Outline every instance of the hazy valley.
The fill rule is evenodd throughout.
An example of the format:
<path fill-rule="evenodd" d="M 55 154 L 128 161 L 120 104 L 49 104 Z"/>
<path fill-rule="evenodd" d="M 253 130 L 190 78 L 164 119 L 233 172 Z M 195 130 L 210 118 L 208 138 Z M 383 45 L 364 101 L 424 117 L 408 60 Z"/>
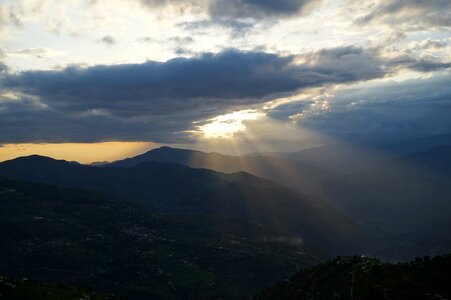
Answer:
<path fill-rule="evenodd" d="M 240 157 L 165 147 L 152 150 L 140 156 L 111 163 L 92 166 L 37 156 L 24 157 L 0 163 L 0 203 L 2 207 L 0 248 L 2 260 L 0 271 L 3 275 L 94 289 L 103 297 L 111 295 L 133 299 L 246 299 L 303 268 L 312 267 L 336 255 L 375 255 L 386 261 L 409 260 L 417 256 L 432 256 L 448 253 L 451 248 L 449 233 L 451 146 L 442 145 L 426 151 L 388 158 L 378 166 L 358 173 L 333 174 L 316 166 L 309 166 L 294 159 L 293 155 L 282 157 L 251 155 Z M 279 296 L 258 296 L 258 299 L 279 299 Z M 255 175 L 273 179 L 279 183 L 260 178 Z M 302 188 L 292 188 L 299 181 Z M 305 186 L 309 193 L 300 192 Z M 291 181 L 285 180 L 287 176 L 293 176 Z"/>

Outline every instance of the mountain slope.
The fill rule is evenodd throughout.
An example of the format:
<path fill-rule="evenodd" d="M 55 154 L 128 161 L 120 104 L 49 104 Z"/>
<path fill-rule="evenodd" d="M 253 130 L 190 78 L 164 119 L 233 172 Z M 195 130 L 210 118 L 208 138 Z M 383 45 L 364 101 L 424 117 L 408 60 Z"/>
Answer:
<path fill-rule="evenodd" d="M 151 150 L 141 155 L 114 162 L 103 166 L 131 167 L 143 162 L 169 162 L 182 164 L 194 168 L 204 168 L 224 173 L 234 173 L 242 171 L 283 184 L 303 192 L 320 196 L 324 195 L 328 187 L 335 178 L 332 174 L 312 166 L 307 162 L 302 162 L 292 161 L 273 156 L 258 155 L 238 156 L 232 156 L 215 153 L 207 153 L 198 151 L 165 147 L 155 149 Z"/>
<path fill-rule="evenodd" d="M 356 145 L 339 142 L 330 144 L 306 149 L 297 152 L 289 153 L 278 153 L 274 154 L 280 158 L 300 164 L 308 164 L 316 168 L 339 175 L 344 175 L 367 171 L 375 167 L 384 162 L 388 159 L 393 157 L 394 155 L 370 146 L 364 145 Z"/>
<path fill-rule="evenodd" d="M 415 172 L 428 173 L 437 177 L 441 177 L 442 179 L 447 180 L 451 178 L 451 145 L 442 145 L 431 148 L 425 151 L 414 153 L 397 158 L 394 163 L 402 164 L 406 167 L 411 169 L 411 172 Z"/>
<path fill-rule="evenodd" d="M 400 157 L 389 159 L 397 150 L 389 151 L 383 147 L 376 151 L 378 148 L 358 147 L 341 143 L 331 147 L 321 147 L 275 157 L 257 155 L 241 157 L 224 156 L 220 154 L 169 148 L 165 147 L 150 151 L 138 157 L 118 162 L 118 164 L 131 166 L 141 161 L 174 161 L 195 167 L 214 168 L 227 171 L 236 170 L 244 170 L 319 196 L 329 201 L 374 231 L 372 252 L 392 258 L 405 259 L 417 255 L 430 255 L 439 254 L 451 250 L 451 240 L 446 230 L 451 226 L 451 198 L 449 173 L 451 169 L 449 150 L 450 146 L 440 146 L 424 152 L 411 154 Z M 329 175 L 309 163 L 337 173 L 345 174 L 359 170 L 366 170 L 359 173 L 339 176 Z M 422 140 L 418 147 L 444 140 L 444 137 Z"/>
<path fill-rule="evenodd" d="M 202 169 L 193 169 L 178 164 L 158 163 L 143 163 L 131 168 L 95 167 L 76 165 L 43 157 L 33 156 L 0 163 L 0 174 L 13 178 L 70 187 L 90 189 L 149 207 L 161 212 L 184 213 L 204 213 L 226 217 L 271 227 L 275 230 L 295 234 L 318 252 L 330 253 L 351 251 L 363 241 L 364 234 L 360 227 L 352 220 L 330 205 L 318 198 L 300 193 L 269 181 L 244 173 L 224 174 Z"/>
<path fill-rule="evenodd" d="M 287 282 L 281 283 L 263 292 L 254 298 L 254 300 L 292 300 L 315 299 L 321 300 L 336 299 L 397 299 L 401 300 L 420 299 L 449 299 L 451 295 L 451 255 L 432 258 L 418 259 L 414 262 L 394 265 L 381 262 L 375 259 L 354 257 L 342 257 L 322 264 L 316 267 L 299 272 Z"/>
<path fill-rule="evenodd" d="M 291 153 L 273 153 L 270 155 L 293 161 L 308 164 L 313 167 L 335 173 L 344 175 L 369 171 L 388 161 L 397 157 L 409 154 L 427 151 L 432 148 L 444 145 L 451 146 L 451 134 L 445 135 L 432 136 L 424 138 L 405 141 L 399 143 L 383 145 L 357 144 L 341 142 L 332 142 L 332 143 Z"/>
<path fill-rule="evenodd" d="M 451 134 L 444 135 L 437 135 L 421 138 L 405 141 L 387 145 L 379 147 L 385 151 L 387 151 L 401 155 L 405 155 L 415 153 L 428 151 L 429 149 L 444 145 L 451 146 Z"/>
<path fill-rule="evenodd" d="M 440 146 L 424 152 L 407 155 L 392 160 L 369 172 L 350 177 L 347 183 L 352 195 L 342 199 L 350 202 L 345 204 L 349 210 L 353 210 L 363 218 L 387 219 L 416 223 L 418 227 L 435 226 L 447 221 L 451 215 L 451 146 Z"/>
<path fill-rule="evenodd" d="M 439 146 L 424 152 L 405 155 L 389 161 L 379 167 L 365 173 L 348 176 L 340 184 L 335 186 L 336 190 L 329 199 L 336 205 L 365 225 L 370 226 L 379 239 L 375 246 L 377 254 L 403 260 L 413 256 L 434 255 L 446 253 L 451 251 L 451 238 L 449 231 L 451 224 L 451 146 Z"/>
<path fill-rule="evenodd" d="M 275 281 L 283 278 L 300 267 L 312 264 L 317 259 L 303 252 L 303 245 L 277 239 L 283 236 L 269 228 L 235 220 L 201 215 L 169 215 L 153 214 L 139 207 L 115 200 L 110 197 L 84 190 L 64 188 L 0 178 L 0 274 L 21 278 L 25 277 L 56 283 L 61 283 L 93 288 L 133 299 L 244 299 Z"/>
<path fill-rule="evenodd" d="M 0 277 L 0 300 L 27 300 L 31 299 L 36 300 L 78 300 L 82 299 L 99 300 L 120 300 L 117 297 L 109 295 L 104 295 L 90 291 L 67 286 L 56 285 L 52 285 L 34 281 L 13 279 L 11 278 Z"/>

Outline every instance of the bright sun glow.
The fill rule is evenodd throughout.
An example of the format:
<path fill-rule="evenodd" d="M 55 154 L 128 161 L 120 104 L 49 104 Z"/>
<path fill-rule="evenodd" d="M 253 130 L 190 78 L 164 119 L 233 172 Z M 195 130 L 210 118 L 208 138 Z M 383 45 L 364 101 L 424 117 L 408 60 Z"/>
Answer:
<path fill-rule="evenodd" d="M 255 120 L 265 115 L 260 112 L 253 110 L 244 110 L 242 111 L 237 111 L 232 113 L 219 116 L 209 120 L 208 119 L 209 123 L 198 127 L 198 128 L 205 138 L 232 138 L 235 133 L 244 131 L 246 127 L 243 121 L 251 120 Z"/>

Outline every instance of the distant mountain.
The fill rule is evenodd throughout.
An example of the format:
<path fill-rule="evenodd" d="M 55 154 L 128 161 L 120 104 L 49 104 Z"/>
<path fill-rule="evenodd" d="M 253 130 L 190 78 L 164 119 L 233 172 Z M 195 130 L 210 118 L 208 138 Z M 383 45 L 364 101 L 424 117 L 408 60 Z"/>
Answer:
<path fill-rule="evenodd" d="M 387 247 L 386 252 L 395 252 L 403 257 L 419 254 L 438 254 L 451 250 L 451 237 L 448 232 L 451 227 L 451 146 L 439 146 L 423 152 L 406 155 L 393 159 L 370 171 L 345 178 L 330 200 L 349 214 L 367 225 L 384 230 L 389 233 L 398 235 L 392 238 L 394 243 Z"/>
<path fill-rule="evenodd" d="M 382 263 L 376 259 L 355 257 L 341 257 L 312 268 L 301 271 L 288 281 L 281 283 L 263 292 L 254 298 L 254 300 L 303 300 L 314 299 L 318 300 L 341 299 L 396 299 L 400 300 L 423 299 L 451 299 L 451 255 L 431 258 L 417 259 L 412 263 L 394 264 Z"/>
<path fill-rule="evenodd" d="M 391 144 L 380 147 L 385 151 L 398 154 L 397 155 L 409 154 L 419 152 L 423 152 L 435 147 L 444 145 L 451 146 L 451 133 L 446 135 L 437 135 L 421 138 L 410 140 L 405 141 Z"/>
<path fill-rule="evenodd" d="M 284 234 L 271 228 L 232 219 L 198 214 L 154 214 L 145 209 L 91 191 L 58 187 L 0 178 L 0 274 L 17 278 L 27 278 L 56 284 L 63 283 L 115 294 L 132 300 L 174 299 L 248 299 L 251 295 L 294 272 L 297 268 L 309 266 L 319 260 L 304 251 L 304 246 L 295 235 Z M 12 283 L 23 291 L 49 291 L 65 300 L 64 296 L 79 295 L 80 291 L 25 285 L 21 282 Z M 6 279 L 0 277 L 0 299 L 9 293 L 3 285 Z M 85 296 L 77 299 L 104 299 Z M 38 295 L 24 299 L 40 299 Z"/>
<path fill-rule="evenodd" d="M 410 140 L 402 142 L 382 145 L 361 144 L 357 144 L 335 141 L 327 144 L 290 153 L 268 153 L 265 155 L 306 164 L 321 170 L 325 170 L 332 173 L 342 175 L 365 172 L 375 168 L 389 160 L 403 155 L 426 151 L 437 146 L 447 145 L 451 146 L 451 134 L 447 135 L 439 135 Z"/>
<path fill-rule="evenodd" d="M 133 157 L 113 162 L 107 166 L 124 167 L 132 167 L 144 162 L 169 162 L 178 163 L 193 167 L 202 168 L 207 168 L 212 164 L 214 170 L 219 169 L 226 173 L 232 173 L 242 171 L 241 166 L 237 157 L 222 154 L 214 152 L 210 153 L 207 153 L 200 151 L 175 148 L 164 146 L 159 148 L 153 149 L 143 154 Z M 217 166 L 214 165 L 216 162 Z"/>
<path fill-rule="evenodd" d="M 329 204 L 318 198 L 303 194 L 275 183 L 244 173 L 224 174 L 204 169 L 194 169 L 177 164 L 163 163 L 142 163 L 130 168 L 81 166 L 38 156 L 31 156 L 0 163 L 0 174 L 13 178 L 68 187 L 89 189 L 109 195 L 153 209 L 159 212 L 182 213 L 200 213 L 231 218 L 269 227 L 281 232 L 296 236 L 314 252 L 327 254 L 352 252 L 364 242 L 364 233 L 361 227 Z"/>
<path fill-rule="evenodd" d="M 343 201 L 352 201 L 346 204 L 348 210 L 357 210 L 364 218 L 387 219 L 396 220 L 401 223 L 406 221 L 415 222 L 421 227 L 426 228 L 431 225 L 439 224 L 450 219 L 451 213 L 451 146 L 440 146 L 424 152 L 406 155 L 392 160 L 369 172 L 350 177 L 347 182 L 349 190 L 355 193 L 353 197 L 343 197 Z"/>
<path fill-rule="evenodd" d="M 451 250 L 451 240 L 446 234 L 446 228 L 451 227 L 451 202 L 450 181 L 446 175 L 451 169 L 448 152 L 450 146 L 440 146 L 425 152 L 411 154 L 400 157 L 392 158 L 395 154 L 367 148 L 337 143 L 333 148 L 322 147 L 306 150 L 283 157 L 275 157 L 256 155 L 241 157 L 226 156 L 215 153 L 210 154 L 201 152 L 166 147 L 150 151 L 138 157 L 118 162 L 117 165 L 133 165 L 142 161 L 174 161 L 194 167 L 201 167 L 225 171 L 245 170 L 250 173 L 271 179 L 285 185 L 320 196 L 358 220 L 364 225 L 373 228 L 375 242 L 372 248 L 375 253 L 388 257 L 405 259 L 415 255 L 438 254 Z M 338 176 L 309 165 L 310 163 L 342 174 Z M 438 141 L 444 138 L 432 138 L 428 140 Z M 299 163 L 298 159 L 305 160 Z"/>
<path fill-rule="evenodd" d="M 103 166 L 131 167 L 143 162 L 169 162 L 182 164 L 194 168 L 204 168 L 224 173 L 234 173 L 242 171 L 277 182 L 280 184 L 294 188 L 302 192 L 317 195 L 323 197 L 329 185 L 336 180 L 333 174 L 312 166 L 307 163 L 290 161 L 282 158 L 258 155 L 246 156 L 232 156 L 215 153 L 207 153 L 198 151 L 166 147 L 162 147 L 147 152 L 138 156 L 114 162 Z"/>
<path fill-rule="evenodd" d="M 293 161 L 299 163 L 307 163 L 314 167 L 339 175 L 344 175 L 366 171 L 376 167 L 382 163 L 396 155 L 368 145 L 355 145 L 342 142 L 335 142 L 331 144 L 305 149 L 297 152 L 289 153 L 279 153 L 274 155 L 282 159 Z"/>
<path fill-rule="evenodd" d="M 111 163 L 107 161 L 100 161 L 96 162 L 93 162 L 88 165 L 95 166 L 101 166 L 106 165 Z"/>
<path fill-rule="evenodd" d="M 432 176 L 439 177 L 445 180 L 451 179 L 451 145 L 440 145 L 442 146 L 437 146 L 422 152 L 414 153 L 408 155 L 402 156 L 392 161 L 392 165 L 395 164 L 399 165 L 402 167 L 409 169 L 410 172 L 418 172 L 422 174 L 426 173 Z"/>

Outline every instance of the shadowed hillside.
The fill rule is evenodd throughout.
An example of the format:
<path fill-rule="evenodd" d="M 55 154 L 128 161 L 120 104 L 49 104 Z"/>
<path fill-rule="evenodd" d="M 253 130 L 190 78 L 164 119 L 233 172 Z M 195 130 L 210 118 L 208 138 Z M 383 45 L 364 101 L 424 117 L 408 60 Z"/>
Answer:
<path fill-rule="evenodd" d="M 332 206 L 318 198 L 300 193 L 296 191 L 246 173 L 224 174 L 204 169 L 193 169 L 178 164 L 158 163 L 143 163 L 131 168 L 105 167 L 92 167 L 72 164 L 43 157 L 31 156 L 0 163 L 0 174 L 13 178 L 70 187 L 90 189 L 120 198 L 161 212 L 182 213 L 203 213 L 233 218 L 259 225 L 269 226 L 275 230 L 297 235 L 308 245 L 325 254 L 352 252 L 364 242 L 364 233 L 359 226 Z"/>
<path fill-rule="evenodd" d="M 46 284 L 39 282 L 27 280 L 19 280 L 10 278 L 0 277 L 0 300 L 31 300 L 29 299 L 37 300 L 78 300 L 82 299 L 97 300 L 120 300 L 116 296 L 100 294 L 92 291 L 80 289 L 68 286 Z"/>
<path fill-rule="evenodd" d="M 319 260 L 308 253 L 296 238 L 263 226 L 200 214 L 172 215 L 153 214 L 144 209 L 89 191 L 49 186 L 0 178 L 0 274 L 21 278 L 25 277 L 50 282 L 67 284 L 89 288 L 134 299 L 246 299 L 251 295 L 294 272 L 298 268 L 314 264 Z"/>
<path fill-rule="evenodd" d="M 444 254 L 451 250 L 451 238 L 449 234 L 451 210 L 451 190 L 450 186 L 451 178 L 451 146 L 439 146 L 424 152 L 415 153 L 399 157 L 388 161 L 378 167 L 366 172 L 345 177 L 332 188 L 333 192 L 328 199 L 341 209 L 367 226 L 371 226 L 376 241 L 372 249 L 379 255 L 386 257 L 405 260 L 415 256 Z"/>
<path fill-rule="evenodd" d="M 451 295 L 451 255 L 431 258 L 418 259 L 410 263 L 388 264 L 372 258 L 346 257 L 338 258 L 319 265 L 319 266 L 301 271 L 286 282 L 281 283 L 263 292 L 254 298 L 254 300 L 292 300 L 315 299 L 321 300 L 338 299 L 407 299 L 449 299 Z"/>

